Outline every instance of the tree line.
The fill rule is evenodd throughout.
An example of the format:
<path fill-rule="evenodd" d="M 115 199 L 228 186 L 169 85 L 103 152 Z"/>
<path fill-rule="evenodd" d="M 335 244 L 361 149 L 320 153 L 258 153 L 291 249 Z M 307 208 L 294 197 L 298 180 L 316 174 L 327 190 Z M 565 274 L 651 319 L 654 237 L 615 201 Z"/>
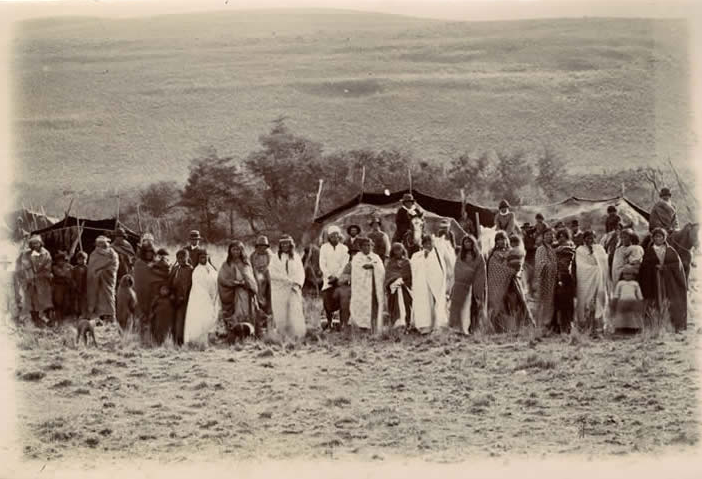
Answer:
<path fill-rule="evenodd" d="M 326 153 L 322 144 L 295 133 L 279 118 L 273 122 L 271 130 L 259 137 L 259 148 L 242 158 L 224 155 L 212 148 L 191 160 L 186 184 L 160 181 L 142 188 L 130 201 L 122 200 L 120 219 L 134 229 L 155 232 L 161 241 L 180 243 L 190 229 L 199 229 L 209 242 L 219 242 L 232 237 L 250 239 L 260 234 L 276 235 L 284 231 L 299 239 L 312 220 L 319 179 L 324 185 L 318 212 L 328 211 L 363 191 L 370 192 L 394 191 L 408 188 L 411 176 L 412 188 L 427 194 L 459 201 L 461 188 L 465 191 L 468 201 L 489 207 L 494 206 L 502 199 L 507 199 L 511 205 L 552 203 L 572 195 L 590 198 L 616 196 L 625 186 L 627 196 L 647 208 L 655 197 L 654 191 L 664 184 L 671 185 L 669 175 L 659 168 L 645 167 L 615 172 L 606 171 L 575 174 L 568 172 L 564 159 L 548 144 L 537 154 L 521 151 L 485 151 L 477 155 L 465 153 L 445 162 L 414 158 L 411 154 L 394 149 L 382 150 L 361 149 Z"/>

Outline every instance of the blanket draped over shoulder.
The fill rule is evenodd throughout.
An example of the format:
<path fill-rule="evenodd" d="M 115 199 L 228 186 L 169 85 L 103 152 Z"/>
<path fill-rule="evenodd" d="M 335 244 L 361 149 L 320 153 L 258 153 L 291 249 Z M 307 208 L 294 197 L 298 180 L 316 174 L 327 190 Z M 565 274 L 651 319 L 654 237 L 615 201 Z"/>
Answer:
<path fill-rule="evenodd" d="M 50 253 L 46 249 L 42 247 L 39 253 L 35 254 L 30 250 L 25 250 L 20 257 L 19 265 L 20 267 L 19 276 L 24 302 L 23 309 L 35 312 L 41 312 L 53 308 L 51 284 L 52 274 L 52 259 Z"/>
<path fill-rule="evenodd" d="M 88 266 L 88 314 L 99 316 L 116 316 L 115 308 L 116 278 L 119 265 L 118 257 L 116 252 L 110 248 L 104 249 L 97 248 L 90 255 Z"/>
<path fill-rule="evenodd" d="M 433 248 L 429 253 L 421 250 L 413 255 L 411 260 L 412 276 L 412 294 L 413 298 L 412 319 L 413 326 L 421 332 L 425 333 L 448 326 L 445 266 L 437 249 Z"/>
<path fill-rule="evenodd" d="M 671 321 L 676 331 L 687 329 L 687 283 L 682 263 L 678 254 L 672 247 L 666 246 L 663 261 L 661 263 L 652 245 L 646 249 L 639 273 L 639 282 L 642 293 L 649 306 L 656 308 L 661 311 L 667 303 Z"/>
<path fill-rule="evenodd" d="M 193 342 L 205 343 L 210 332 L 214 332 L 217 323 L 219 312 L 219 300 L 217 279 L 218 275 L 214 267 L 209 264 L 204 265 L 199 264 L 193 269 L 191 287 L 186 309 L 183 339 L 185 343 Z"/>
<path fill-rule="evenodd" d="M 252 268 L 248 263 L 239 262 L 229 263 L 225 261 L 220 268 L 218 275 L 218 289 L 222 307 L 222 314 L 226 324 L 235 324 L 241 322 L 249 322 L 253 324 L 254 319 L 254 309 L 253 300 L 258 291 L 258 285 Z"/>
<path fill-rule="evenodd" d="M 468 335 L 471 324 L 471 314 L 473 297 L 477 300 L 479 305 L 485 305 L 486 285 L 487 282 L 485 261 L 482 255 L 478 254 L 474 259 L 471 255 L 467 255 L 465 260 L 458 258 L 455 263 L 454 274 L 454 283 L 451 294 L 451 298 L 449 320 L 449 326 L 454 329 Z"/>
<path fill-rule="evenodd" d="M 409 320 L 411 319 L 412 303 L 412 276 L 410 260 L 404 258 L 398 259 L 392 258 L 388 262 L 385 274 L 384 288 L 388 296 L 387 305 L 391 323 L 395 327 L 409 326 Z"/>
<path fill-rule="evenodd" d="M 168 282 L 169 272 L 161 268 L 157 267 L 158 263 L 154 262 L 148 263 L 142 259 L 137 259 L 134 266 L 134 288 L 137 296 L 139 317 L 143 319 L 148 317 L 153 299 L 158 293 L 160 286 Z"/>
<path fill-rule="evenodd" d="M 551 323 L 555 309 L 555 289 L 557 274 L 557 258 L 555 250 L 549 246 L 541 245 L 537 250 L 535 260 L 535 277 L 538 303 L 536 319 L 538 325 L 543 327 Z"/>
<path fill-rule="evenodd" d="M 600 326 L 604 320 L 609 299 L 608 289 L 607 254 L 602 245 L 592 244 L 592 253 L 587 245 L 577 246 L 575 257 L 576 283 L 577 309 L 577 322 L 580 326 L 585 328 L 593 326 L 593 321 Z"/>
<path fill-rule="evenodd" d="M 300 256 L 295 253 L 292 258 L 284 254 L 280 256 L 276 255 L 271 255 L 269 266 L 271 293 L 271 307 L 276 330 L 284 336 L 299 338 L 304 337 L 306 330 L 302 299 L 302 289 L 305 279 L 305 271 Z"/>
<path fill-rule="evenodd" d="M 351 261 L 351 290 L 350 319 L 352 323 L 361 328 L 377 332 L 381 331 L 383 312 L 383 285 L 385 273 L 383 263 L 379 256 L 374 253 L 367 255 L 358 252 Z M 371 265 L 371 269 L 364 268 L 365 265 Z"/>

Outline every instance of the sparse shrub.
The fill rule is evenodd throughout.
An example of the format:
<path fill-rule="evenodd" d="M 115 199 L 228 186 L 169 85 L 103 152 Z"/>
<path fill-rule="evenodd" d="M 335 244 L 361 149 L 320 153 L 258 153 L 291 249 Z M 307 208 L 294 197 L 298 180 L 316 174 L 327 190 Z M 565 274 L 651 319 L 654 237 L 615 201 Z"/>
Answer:
<path fill-rule="evenodd" d="M 522 370 L 531 369 L 535 369 L 548 370 L 556 368 L 556 361 L 551 358 L 543 358 L 537 354 L 530 354 L 525 361 L 518 365 L 515 369 L 515 371 Z"/>

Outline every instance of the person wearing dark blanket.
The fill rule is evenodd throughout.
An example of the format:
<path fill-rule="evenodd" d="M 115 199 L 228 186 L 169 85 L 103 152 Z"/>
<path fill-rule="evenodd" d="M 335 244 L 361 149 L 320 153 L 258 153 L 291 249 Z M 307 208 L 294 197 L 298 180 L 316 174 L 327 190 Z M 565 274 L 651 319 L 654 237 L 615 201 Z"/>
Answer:
<path fill-rule="evenodd" d="M 150 308 L 149 322 L 151 326 L 152 341 L 157 345 L 161 345 L 171 331 L 175 310 L 171 298 L 171 292 L 168 284 L 162 284 L 159 289 L 159 293 L 153 301 Z"/>
<path fill-rule="evenodd" d="M 404 246 L 400 243 L 394 243 L 391 248 L 390 255 L 386 268 L 384 286 L 387 296 L 388 312 L 390 316 L 390 321 L 393 328 L 399 328 L 404 327 L 407 332 L 411 326 L 412 308 L 412 285 L 411 264 Z"/>
<path fill-rule="evenodd" d="M 67 255 L 63 252 L 59 252 L 54 259 L 52 270 L 53 278 L 52 283 L 52 287 L 54 310 L 54 321 L 60 325 L 66 317 L 70 315 L 73 308 L 71 294 L 73 287 L 72 267 L 67 260 Z"/>
<path fill-rule="evenodd" d="M 126 233 L 124 229 L 120 227 L 114 232 L 114 239 L 111 245 L 112 248 L 118 256 L 119 264 L 117 274 L 117 284 L 119 284 L 122 277 L 126 274 L 131 274 L 136 256 L 134 249 L 130 243 L 125 238 Z"/>
<path fill-rule="evenodd" d="M 81 251 L 76 254 L 76 260 L 77 264 L 72 268 L 72 282 L 73 290 L 72 295 L 74 304 L 73 309 L 74 313 L 78 319 L 88 319 L 87 288 L 87 279 L 88 269 L 86 264 L 88 257 L 87 253 Z"/>
<path fill-rule="evenodd" d="M 141 255 L 135 263 L 134 270 L 134 288 L 137 295 L 140 326 L 142 333 L 146 334 L 148 327 L 148 318 L 150 314 L 150 307 L 159 290 L 160 286 L 168 282 L 169 271 L 156 263 L 154 259 L 155 251 L 151 245 L 146 245 L 141 248 Z"/>
<path fill-rule="evenodd" d="M 621 224 L 621 217 L 618 215 L 616 206 L 610 205 L 607 209 L 607 216 L 605 220 L 605 232 L 609 233 L 618 229 Z"/>
<path fill-rule="evenodd" d="M 454 283 L 451 294 L 449 321 L 449 327 L 462 334 L 467 335 L 471 331 L 472 315 L 476 308 L 479 312 L 485 304 L 486 298 L 486 287 L 487 281 L 485 261 L 480 251 L 478 240 L 469 234 L 462 239 L 460 252 L 455 264 Z M 478 308 L 472 307 L 474 301 L 478 301 Z"/>
<path fill-rule="evenodd" d="M 177 252 L 177 260 L 172 269 L 169 278 L 169 283 L 171 290 L 174 310 L 173 323 L 173 338 L 176 345 L 183 345 L 183 339 L 185 320 L 189 296 L 192 285 L 192 279 L 193 267 L 190 263 L 187 250 L 182 249 Z"/>
<path fill-rule="evenodd" d="M 557 264 L 555 291 L 555 307 L 550 329 L 557 334 L 566 334 L 570 333 L 575 311 L 574 300 L 576 292 L 575 283 L 575 274 L 573 267 L 575 252 L 575 247 L 570 238 L 569 231 L 564 229 L 557 232 L 556 237 L 558 244 L 555 249 Z"/>
<path fill-rule="evenodd" d="M 638 277 L 642 293 L 648 307 L 654 309 L 655 313 L 662 314 L 663 310 L 667 307 L 673 327 L 677 333 L 687 329 L 687 283 L 681 259 L 676 251 L 667 242 L 667 232 L 662 228 L 655 228 L 652 233 L 652 243 L 646 248 Z"/>

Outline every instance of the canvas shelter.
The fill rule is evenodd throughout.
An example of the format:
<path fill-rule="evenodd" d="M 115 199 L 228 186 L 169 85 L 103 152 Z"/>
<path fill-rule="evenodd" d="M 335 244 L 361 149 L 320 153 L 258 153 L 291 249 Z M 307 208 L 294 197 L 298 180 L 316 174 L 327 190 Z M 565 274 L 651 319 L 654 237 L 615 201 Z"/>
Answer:
<path fill-rule="evenodd" d="M 115 218 L 98 220 L 68 216 L 62 220 L 48 227 L 32 232 L 41 236 L 47 249 L 53 256 L 59 251 L 67 251 L 72 258 L 75 252 L 82 250 L 89 254 L 93 251 L 95 244 L 95 239 L 102 234 L 112 239 L 118 226 L 124 229 L 127 241 L 135 248 L 139 242 L 140 236 Z"/>
<path fill-rule="evenodd" d="M 612 205 L 616 207 L 624 225 L 630 225 L 642 238 L 648 231 L 648 212 L 625 197 L 618 196 L 604 199 L 587 199 L 571 197 L 560 202 L 548 205 L 526 205 L 512 208 L 519 226 L 527 222 L 534 224 L 536 214 L 540 212 L 544 215 L 546 222 L 552 226 L 561 220 L 568 226 L 573 219 L 578 219 L 581 229 L 593 229 L 599 237 L 605 232 L 604 224 L 608 206 Z M 319 244 L 324 240 L 324 233 L 329 226 L 334 225 L 339 226 L 344 232 L 350 224 L 358 224 L 366 232 L 369 228 L 368 222 L 374 214 L 382 218 L 384 231 L 392 238 L 395 228 L 395 215 L 403 195 L 410 190 L 404 190 L 389 194 L 365 193 L 316 218 L 302 242 L 306 244 L 312 242 Z M 416 191 L 411 192 L 417 203 L 426 213 L 425 218 L 429 231 L 435 231 L 442 218 L 452 219 L 452 230 L 458 239 L 465 234 L 459 225 L 462 207 L 462 202 L 432 197 Z M 494 219 L 497 209 L 483 207 L 466 201 L 466 209 L 470 218 L 474 220 L 477 214 L 481 228 L 481 242 L 485 251 L 491 248 L 491 239 L 494 235 Z"/>
<path fill-rule="evenodd" d="M 347 227 L 352 224 L 358 224 L 366 233 L 370 228 L 368 223 L 372 216 L 379 216 L 383 223 L 383 229 L 391 238 L 395 231 L 395 216 L 403 195 L 411 192 L 408 190 L 403 190 L 386 195 L 382 193 L 364 193 L 355 197 L 344 204 L 316 218 L 304 242 L 316 241 L 321 243 L 323 239 L 323 234 L 330 225 L 337 225 L 345 232 Z M 456 237 L 461 238 L 465 233 L 459 224 L 461 218 L 462 202 L 443 199 L 430 196 L 417 191 L 411 191 L 413 196 L 416 202 L 425 212 L 425 222 L 429 231 L 435 231 L 440 221 L 446 218 L 451 219 L 451 229 Z M 488 228 L 494 226 L 494 210 L 466 202 L 466 207 L 469 216 L 474 222 L 477 213 L 481 226 Z"/>

